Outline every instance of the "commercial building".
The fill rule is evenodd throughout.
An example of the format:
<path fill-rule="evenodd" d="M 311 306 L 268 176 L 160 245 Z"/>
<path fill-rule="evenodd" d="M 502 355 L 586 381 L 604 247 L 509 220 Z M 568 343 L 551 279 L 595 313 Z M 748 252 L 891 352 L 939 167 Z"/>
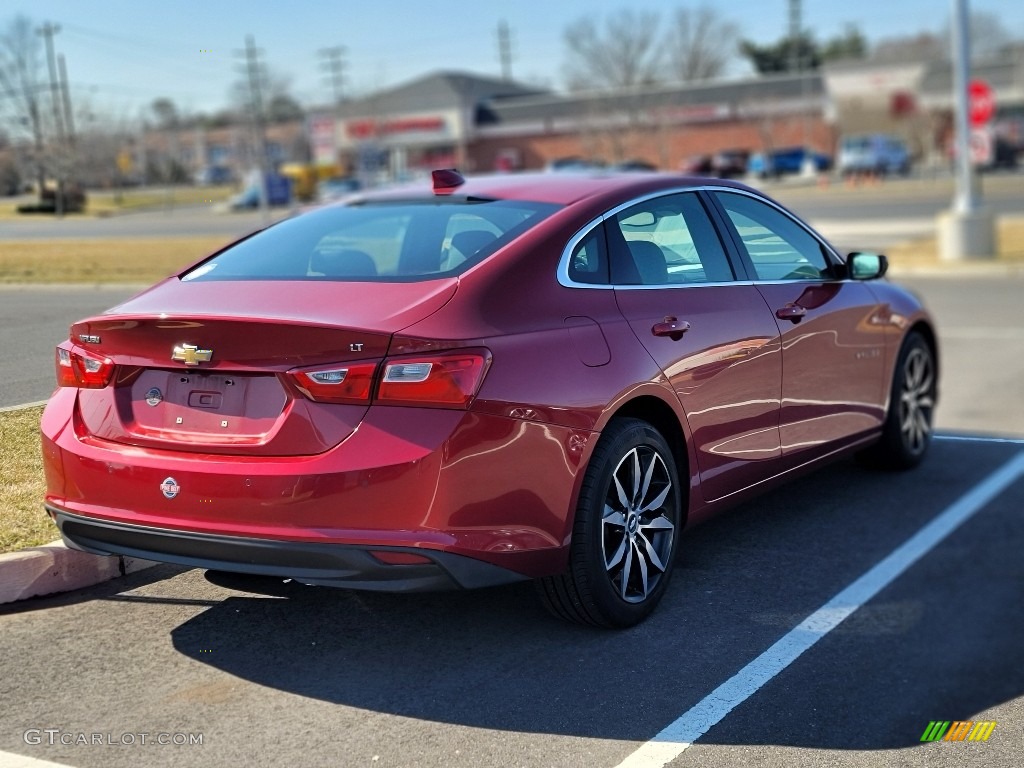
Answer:
<path fill-rule="evenodd" d="M 359 176 L 367 183 L 414 177 L 441 166 L 473 172 L 540 169 L 566 157 L 611 164 L 634 160 L 666 170 L 677 170 L 700 158 L 724 151 L 762 152 L 800 145 L 833 156 L 842 134 L 881 132 L 903 137 L 916 161 L 947 164 L 953 106 L 950 63 L 943 61 L 886 64 L 867 61 L 829 65 L 820 71 L 599 92 L 562 94 L 518 82 L 461 72 L 438 72 L 331 107 L 311 110 L 306 120 L 267 126 L 266 139 L 270 163 L 314 163 L 344 174 Z M 192 175 L 210 167 L 228 168 L 237 178 L 256 164 L 251 129 L 240 126 L 206 130 L 195 127 L 147 132 L 133 149 L 135 175 L 154 164 L 177 162 Z M 999 59 L 974 65 L 973 76 L 990 84 L 997 103 L 996 119 L 986 130 L 991 142 L 1024 149 L 1024 48 L 1007 50 Z"/>

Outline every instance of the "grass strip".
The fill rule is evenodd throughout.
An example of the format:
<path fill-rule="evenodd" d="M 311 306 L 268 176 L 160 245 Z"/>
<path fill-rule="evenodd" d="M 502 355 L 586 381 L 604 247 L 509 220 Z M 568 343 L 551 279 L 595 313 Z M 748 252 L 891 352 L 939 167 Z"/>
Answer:
<path fill-rule="evenodd" d="M 43 510 L 44 485 L 39 428 L 42 406 L 0 413 L 0 553 L 15 551 L 22 548 L 41 545 L 59 538 L 57 528 Z"/>
<path fill-rule="evenodd" d="M 892 264 L 902 267 L 927 266 L 939 265 L 953 269 L 965 263 L 990 264 L 1008 264 L 1024 266 L 1024 217 L 1016 216 L 1005 216 L 997 219 L 996 232 L 997 255 L 995 259 L 983 259 L 967 262 L 945 262 L 939 260 L 939 247 L 936 237 L 920 238 L 906 241 L 887 248 L 885 252 Z"/>
<path fill-rule="evenodd" d="M 238 189 L 233 186 L 221 186 L 211 187 L 178 186 L 162 188 L 127 188 L 123 190 L 89 190 L 85 212 L 67 215 L 74 218 L 89 218 L 109 216 L 130 210 L 172 208 L 183 206 L 214 204 L 228 200 Z M 48 214 L 21 214 L 16 211 L 19 204 L 38 202 L 34 196 L 24 195 L 16 198 L 0 199 L 0 219 L 21 220 L 32 217 L 46 219 L 53 217 Z"/>
<path fill-rule="evenodd" d="M 105 283 L 151 283 L 179 270 L 229 242 L 230 238 L 222 236 L 193 236 L 176 238 L 115 238 L 72 240 L 0 241 L 0 284 Z"/>

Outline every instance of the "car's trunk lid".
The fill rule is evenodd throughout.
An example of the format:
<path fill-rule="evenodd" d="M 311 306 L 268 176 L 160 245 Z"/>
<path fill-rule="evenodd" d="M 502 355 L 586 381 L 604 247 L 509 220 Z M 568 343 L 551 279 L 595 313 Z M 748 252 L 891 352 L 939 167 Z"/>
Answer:
<path fill-rule="evenodd" d="M 104 389 L 79 391 L 79 412 L 83 431 L 94 438 L 139 446 L 189 452 L 264 455 L 305 455 L 323 452 L 343 441 L 358 425 L 368 406 L 315 403 L 302 396 L 287 373 L 293 369 L 383 359 L 394 333 L 436 311 L 450 299 L 457 287 L 456 279 L 413 283 L 297 281 L 180 282 L 175 277 L 99 316 L 74 324 L 70 339 L 92 354 L 108 357 L 118 366 L 114 383 Z"/>

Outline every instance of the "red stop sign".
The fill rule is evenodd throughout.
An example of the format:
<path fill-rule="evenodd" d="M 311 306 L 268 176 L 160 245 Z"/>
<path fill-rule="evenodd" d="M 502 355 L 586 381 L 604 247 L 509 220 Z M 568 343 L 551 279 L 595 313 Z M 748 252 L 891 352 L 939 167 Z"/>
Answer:
<path fill-rule="evenodd" d="M 983 80 L 971 80 L 969 84 L 969 118 L 972 126 L 982 126 L 988 123 L 995 113 L 995 98 L 990 86 Z"/>

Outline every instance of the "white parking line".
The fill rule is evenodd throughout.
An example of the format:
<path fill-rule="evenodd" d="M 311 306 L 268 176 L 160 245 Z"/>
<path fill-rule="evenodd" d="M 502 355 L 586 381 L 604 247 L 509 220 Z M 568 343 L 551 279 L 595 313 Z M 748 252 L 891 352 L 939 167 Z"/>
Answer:
<path fill-rule="evenodd" d="M 1007 444 L 1024 445 L 1024 438 L 1006 438 L 979 436 L 942 434 L 936 434 L 933 439 L 960 442 L 979 442 L 986 443 Z"/>
<path fill-rule="evenodd" d="M 673 760 L 739 705 L 756 692 L 845 619 L 896 579 L 958 527 L 986 505 L 1024 474 L 1024 451 L 1022 451 L 944 510 L 903 544 L 812 614 L 768 649 L 621 762 L 617 768 L 658 768 Z"/>
<path fill-rule="evenodd" d="M 0 751 L 0 768 L 71 768 L 66 764 L 60 764 L 33 758 L 9 752 Z"/>

